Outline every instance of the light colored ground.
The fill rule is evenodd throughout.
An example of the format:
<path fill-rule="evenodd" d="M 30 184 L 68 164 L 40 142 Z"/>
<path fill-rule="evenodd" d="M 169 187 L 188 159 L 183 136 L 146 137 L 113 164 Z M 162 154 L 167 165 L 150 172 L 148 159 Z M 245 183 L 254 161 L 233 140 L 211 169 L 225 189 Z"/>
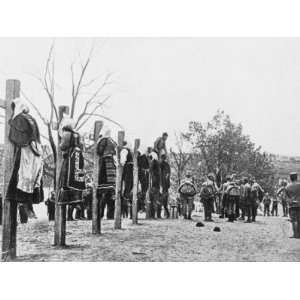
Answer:
<path fill-rule="evenodd" d="M 67 244 L 71 246 L 66 249 L 58 249 L 52 246 L 53 240 L 53 222 L 49 225 L 45 217 L 41 217 L 37 220 L 25 225 L 18 225 L 18 261 L 162 261 L 289 261 L 300 261 L 300 240 L 290 239 L 291 231 L 290 224 L 285 217 L 267 217 L 259 216 L 257 223 L 247 224 L 240 221 L 232 224 L 215 217 L 215 223 L 205 223 L 205 227 L 195 227 L 196 221 L 202 220 L 202 216 L 194 216 L 194 221 L 182 220 L 140 220 L 140 225 L 132 225 L 130 220 L 123 220 L 123 230 L 113 230 L 113 221 L 103 220 L 102 236 L 95 236 L 91 234 L 91 221 L 76 221 L 67 223 Z M 215 226 L 221 227 L 221 232 L 212 232 Z"/>

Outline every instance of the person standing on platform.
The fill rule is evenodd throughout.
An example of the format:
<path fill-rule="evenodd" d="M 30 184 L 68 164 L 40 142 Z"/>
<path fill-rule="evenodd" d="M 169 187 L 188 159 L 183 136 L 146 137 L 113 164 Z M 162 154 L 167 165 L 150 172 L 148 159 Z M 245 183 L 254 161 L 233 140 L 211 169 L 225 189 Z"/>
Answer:
<path fill-rule="evenodd" d="M 154 146 L 153 150 L 157 153 L 159 161 L 161 159 L 161 155 L 164 154 L 168 159 L 168 154 L 167 150 L 166 143 L 168 137 L 168 133 L 164 132 L 161 137 L 159 137 L 155 140 L 154 145 Z"/>

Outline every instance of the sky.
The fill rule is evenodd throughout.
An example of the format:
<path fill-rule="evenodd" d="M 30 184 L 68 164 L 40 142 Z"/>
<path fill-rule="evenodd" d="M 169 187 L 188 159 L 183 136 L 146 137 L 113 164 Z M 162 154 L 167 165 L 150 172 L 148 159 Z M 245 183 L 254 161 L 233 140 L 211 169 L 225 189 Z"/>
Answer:
<path fill-rule="evenodd" d="M 48 116 L 50 107 L 46 95 L 36 77 L 43 72 L 50 47 L 54 40 L 56 91 L 56 104 L 61 105 L 70 105 L 71 97 L 71 80 L 70 65 L 75 62 L 76 67 L 86 57 L 93 44 L 95 49 L 87 76 L 87 81 L 99 76 L 99 83 L 106 73 L 112 73 L 112 83 L 103 92 L 103 96 L 112 95 L 103 109 L 104 114 L 122 124 L 125 129 L 126 139 L 133 144 L 134 138 L 141 138 L 142 148 L 153 144 L 154 139 L 166 130 L 169 134 L 169 146 L 174 147 L 174 132 L 186 131 L 190 121 L 208 122 L 219 108 L 231 117 L 234 122 L 242 123 L 245 133 L 250 135 L 252 140 L 266 151 L 283 155 L 300 155 L 300 38 L 104 38 L 71 38 L 0 38 L 0 99 L 5 97 L 5 80 L 11 78 L 21 79 L 22 92 L 36 104 L 43 115 Z M 92 90 L 88 89 L 80 96 L 77 114 Z M 106 122 L 106 126 L 111 127 L 115 138 L 118 128 Z M 0 142 L 3 142 L 3 125 L 0 123 Z M 84 130 L 89 132 L 94 124 L 88 123 Z M 39 122 L 42 132 L 46 132 L 43 124 Z"/>

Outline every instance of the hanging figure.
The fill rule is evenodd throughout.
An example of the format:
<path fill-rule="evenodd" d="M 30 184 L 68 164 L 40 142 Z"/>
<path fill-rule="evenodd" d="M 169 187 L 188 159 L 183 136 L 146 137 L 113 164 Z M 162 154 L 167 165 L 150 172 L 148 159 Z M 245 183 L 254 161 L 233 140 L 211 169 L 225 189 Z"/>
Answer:
<path fill-rule="evenodd" d="M 66 120 L 62 122 L 61 137 L 61 142 L 59 146 L 62 152 L 63 158 L 62 164 L 58 180 L 58 190 L 59 188 L 58 203 L 60 205 L 69 205 L 70 213 L 68 210 L 68 218 L 73 218 L 73 210 L 77 204 L 82 202 L 82 193 L 86 188 L 85 181 L 84 160 L 82 152 L 82 146 L 80 142 L 80 137 L 79 133 L 75 132 L 73 128 L 72 120 Z"/>
<path fill-rule="evenodd" d="M 150 218 L 156 219 L 154 218 L 159 217 L 159 213 L 158 209 L 160 192 L 161 179 L 161 175 L 160 164 L 159 162 L 157 153 L 153 151 L 150 155 L 150 161 L 151 159 L 150 166 L 150 190 L 149 194 L 150 202 Z"/>
<path fill-rule="evenodd" d="M 138 193 L 138 210 L 142 210 L 145 211 L 146 203 L 145 204 L 146 198 L 146 194 L 149 188 L 149 176 L 150 160 L 149 155 L 151 152 L 151 148 L 148 147 L 145 153 L 142 154 L 138 156 L 138 175 L 139 181 L 141 188 L 141 192 Z"/>
<path fill-rule="evenodd" d="M 100 202 L 101 212 L 101 218 L 103 218 L 104 214 L 105 207 L 107 207 L 106 215 L 107 219 L 114 219 L 115 201 L 115 196 L 116 174 L 116 165 L 115 161 L 116 157 L 116 149 L 117 145 L 115 141 L 111 137 L 111 133 L 108 128 L 104 133 L 104 135 L 99 138 L 97 145 L 97 153 L 99 157 L 99 171 L 98 182 L 97 197 Z"/>
<path fill-rule="evenodd" d="M 162 190 L 161 195 L 161 202 L 164 208 L 165 216 L 167 218 L 171 217 L 170 216 L 169 209 L 168 209 L 170 181 L 171 169 L 169 164 L 166 159 L 166 155 L 164 153 L 161 157 L 161 161 L 160 165 L 161 169 L 161 186 Z"/>
<path fill-rule="evenodd" d="M 24 100 L 18 98 L 12 101 L 12 106 L 13 114 L 9 122 L 10 128 L 9 135 L 9 139 L 14 146 L 14 162 L 11 177 L 7 188 L 7 192 L 5 196 L 7 200 L 17 202 L 21 211 L 25 218 L 36 218 L 33 208 L 33 204 L 37 204 L 43 201 L 44 197 L 42 185 L 43 166 L 42 155 L 42 149 L 40 141 L 40 135 L 38 126 L 36 121 L 29 113 L 29 109 Z"/>
<path fill-rule="evenodd" d="M 122 216 L 126 219 L 129 215 L 131 219 L 132 217 L 132 200 L 133 178 L 133 155 L 131 150 L 128 146 L 126 141 L 124 141 L 124 146 L 120 154 L 120 162 L 122 166 L 123 164 L 122 183 L 122 188 L 123 190 L 121 202 L 122 202 L 121 206 Z"/>

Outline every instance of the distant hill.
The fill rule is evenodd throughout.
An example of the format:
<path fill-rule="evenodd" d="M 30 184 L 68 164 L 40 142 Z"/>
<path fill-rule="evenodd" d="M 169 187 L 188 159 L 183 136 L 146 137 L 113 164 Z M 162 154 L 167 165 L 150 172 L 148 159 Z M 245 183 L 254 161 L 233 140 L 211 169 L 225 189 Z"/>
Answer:
<path fill-rule="evenodd" d="M 288 157 L 284 156 L 286 157 L 279 157 L 273 160 L 274 165 L 276 170 L 276 176 L 279 178 L 288 178 L 290 173 L 293 172 L 298 172 L 296 173 L 300 174 L 300 158 L 298 157 Z"/>

